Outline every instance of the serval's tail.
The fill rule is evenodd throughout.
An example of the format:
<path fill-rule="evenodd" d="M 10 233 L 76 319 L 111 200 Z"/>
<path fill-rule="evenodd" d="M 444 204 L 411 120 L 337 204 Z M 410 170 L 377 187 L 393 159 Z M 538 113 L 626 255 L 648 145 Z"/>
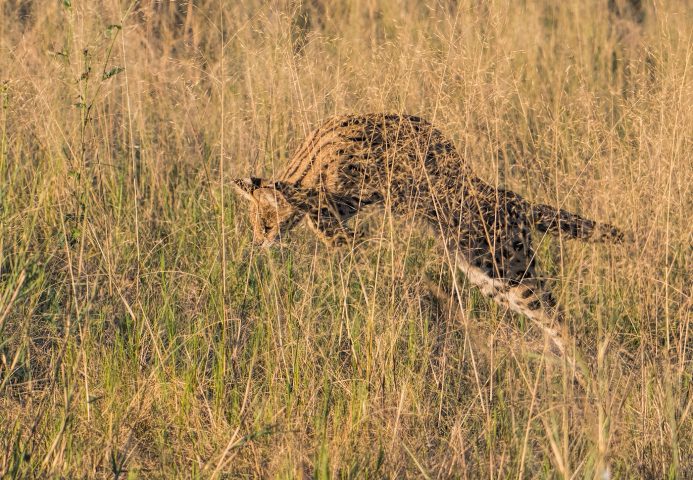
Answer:
<path fill-rule="evenodd" d="M 545 204 L 538 204 L 536 205 L 531 205 L 528 216 L 537 229 L 542 232 L 546 232 L 556 235 L 565 235 L 566 237 L 595 242 L 609 242 L 620 243 L 626 240 L 626 235 L 620 230 L 612 225 L 605 223 L 600 223 L 561 209 L 557 209 Z"/>

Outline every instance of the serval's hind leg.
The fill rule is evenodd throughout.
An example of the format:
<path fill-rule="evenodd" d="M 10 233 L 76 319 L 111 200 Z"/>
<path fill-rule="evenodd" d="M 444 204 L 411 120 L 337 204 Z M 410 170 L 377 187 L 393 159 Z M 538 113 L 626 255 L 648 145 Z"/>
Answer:
<path fill-rule="evenodd" d="M 495 302 L 527 317 L 544 332 L 550 341 L 551 352 L 557 357 L 566 360 L 571 368 L 576 372 L 576 378 L 587 389 L 587 385 L 575 360 L 567 350 L 563 332 L 563 317 L 551 293 L 544 286 L 543 281 L 535 277 L 535 273 L 531 255 L 526 256 L 527 261 L 521 261 L 521 257 L 506 258 L 504 262 L 498 262 L 494 264 L 489 254 L 476 255 L 470 263 L 464 255 L 457 255 L 457 265 L 472 283 L 476 285 L 485 296 L 492 298 Z"/>
<path fill-rule="evenodd" d="M 542 283 L 533 279 L 529 279 L 508 288 L 496 301 L 507 304 L 512 310 L 522 314 L 542 329 L 551 341 L 552 352 L 562 357 L 566 355 L 566 347 L 560 330 L 562 324 L 563 316 L 558 308 L 551 292 L 545 289 Z"/>
<path fill-rule="evenodd" d="M 567 362 L 569 367 L 574 373 L 577 380 L 583 388 L 588 389 L 588 385 L 584 375 L 587 370 L 584 364 L 568 350 L 564 339 L 569 335 L 565 328 L 564 316 L 560 308 L 557 304 L 551 292 L 545 288 L 542 281 L 534 279 L 528 281 L 512 287 L 507 291 L 505 301 L 511 309 L 526 316 L 541 329 L 551 342 L 551 350 L 553 354 Z"/>

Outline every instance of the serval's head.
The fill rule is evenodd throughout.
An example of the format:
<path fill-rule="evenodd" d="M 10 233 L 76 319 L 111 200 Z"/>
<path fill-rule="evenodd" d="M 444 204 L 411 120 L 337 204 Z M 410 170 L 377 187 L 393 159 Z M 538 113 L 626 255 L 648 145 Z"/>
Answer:
<path fill-rule="evenodd" d="M 284 193 L 277 188 L 278 184 L 272 181 L 254 177 L 235 179 L 232 186 L 249 202 L 249 215 L 254 234 L 253 245 L 267 247 L 279 240 L 301 220 L 303 213 L 291 204 Z"/>

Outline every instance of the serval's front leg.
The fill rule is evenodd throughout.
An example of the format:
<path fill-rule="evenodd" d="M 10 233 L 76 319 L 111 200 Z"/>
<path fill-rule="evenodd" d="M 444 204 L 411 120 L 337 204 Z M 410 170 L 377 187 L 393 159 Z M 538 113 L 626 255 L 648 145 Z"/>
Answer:
<path fill-rule="evenodd" d="M 281 192 L 292 207 L 304 214 L 309 226 L 327 246 L 338 246 L 343 245 L 355 238 L 354 232 L 346 226 L 345 222 L 359 210 L 351 206 L 340 204 L 340 198 L 322 189 L 312 188 L 306 188 L 293 184 L 277 181 L 274 186 Z"/>
<path fill-rule="evenodd" d="M 372 194 L 368 196 L 352 195 L 340 195 L 327 192 L 317 197 L 318 201 L 313 204 L 311 209 L 307 212 L 308 224 L 323 242 L 329 246 L 342 246 L 357 241 L 363 237 L 366 233 L 360 230 L 356 232 L 347 226 L 347 222 L 356 215 L 363 207 L 381 202 L 381 196 L 377 194 Z"/>
<path fill-rule="evenodd" d="M 350 204 L 343 201 L 340 197 L 328 194 L 323 194 L 314 198 L 316 200 L 306 212 L 307 222 L 309 226 L 326 245 L 333 247 L 337 247 L 345 245 L 361 237 L 350 228 L 345 223 L 358 212 L 358 208 Z"/>
<path fill-rule="evenodd" d="M 345 245 L 356 238 L 355 232 L 345 225 L 342 220 L 334 215 L 327 209 L 316 209 L 307 213 L 307 222 L 309 226 L 316 234 L 321 241 L 331 247 L 337 247 Z"/>

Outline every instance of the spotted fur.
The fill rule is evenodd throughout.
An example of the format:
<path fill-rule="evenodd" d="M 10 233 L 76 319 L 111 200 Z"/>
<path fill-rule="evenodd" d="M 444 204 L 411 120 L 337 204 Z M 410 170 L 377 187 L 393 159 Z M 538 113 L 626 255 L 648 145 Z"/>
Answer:
<path fill-rule="evenodd" d="M 364 206 L 385 203 L 396 214 L 414 214 L 434 228 L 456 259 L 457 265 L 484 294 L 514 311 L 524 314 L 542 327 L 553 340 L 555 348 L 563 353 L 563 345 L 552 321 L 557 317 L 556 303 L 541 278 L 537 276 L 531 236 L 532 229 L 584 240 L 605 241 L 622 241 L 623 234 L 617 229 L 547 205 L 532 205 L 516 193 L 489 185 L 474 175 L 451 141 L 424 119 L 415 116 L 379 114 L 341 116 L 330 118 L 308 136 L 276 180 L 253 178 L 235 180 L 235 187 L 249 200 L 255 240 L 258 244 L 269 245 L 287 234 L 304 217 L 312 229 L 329 245 L 341 245 L 354 240 L 357 235 L 346 225 Z"/>

